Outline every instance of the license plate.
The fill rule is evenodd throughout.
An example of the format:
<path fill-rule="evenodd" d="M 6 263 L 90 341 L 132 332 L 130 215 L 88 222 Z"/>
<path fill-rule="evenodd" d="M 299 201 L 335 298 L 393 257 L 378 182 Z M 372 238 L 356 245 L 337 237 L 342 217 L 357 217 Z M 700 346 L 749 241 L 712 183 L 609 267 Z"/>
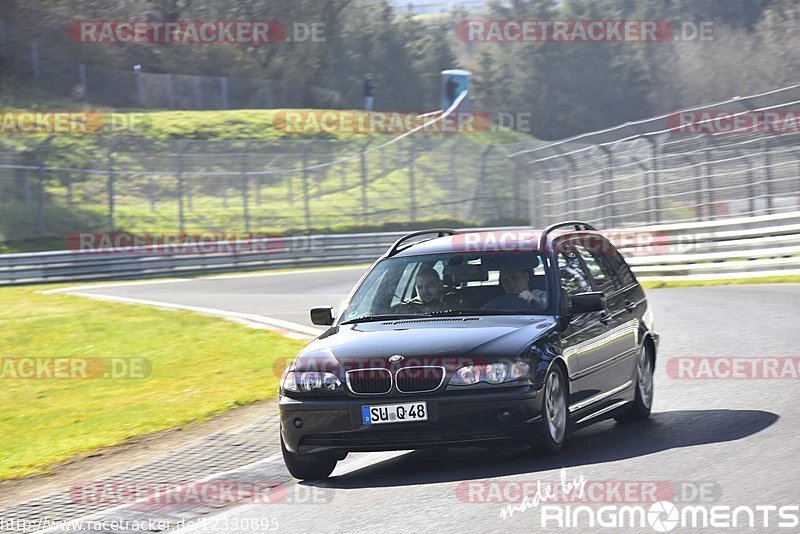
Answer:
<path fill-rule="evenodd" d="M 363 424 L 367 425 L 389 423 L 394 423 L 424 421 L 428 419 L 428 415 L 426 402 L 420 402 L 399 404 L 390 404 L 370 406 L 362 406 L 362 418 Z"/>

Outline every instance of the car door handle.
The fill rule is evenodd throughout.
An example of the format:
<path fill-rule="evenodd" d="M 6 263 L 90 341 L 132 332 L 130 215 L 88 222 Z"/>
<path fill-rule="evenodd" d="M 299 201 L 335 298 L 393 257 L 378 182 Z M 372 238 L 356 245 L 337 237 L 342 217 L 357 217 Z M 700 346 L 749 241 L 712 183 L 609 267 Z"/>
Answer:
<path fill-rule="evenodd" d="M 625 301 L 624 304 L 625 309 L 629 312 L 633 313 L 636 307 L 636 303 L 631 301 Z"/>
<path fill-rule="evenodd" d="M 609 313 L 607 311 L 603 311 L 598 314 L 598 319 L 602 324 L 607 325 L 610 321 L 611 318 Z"/>

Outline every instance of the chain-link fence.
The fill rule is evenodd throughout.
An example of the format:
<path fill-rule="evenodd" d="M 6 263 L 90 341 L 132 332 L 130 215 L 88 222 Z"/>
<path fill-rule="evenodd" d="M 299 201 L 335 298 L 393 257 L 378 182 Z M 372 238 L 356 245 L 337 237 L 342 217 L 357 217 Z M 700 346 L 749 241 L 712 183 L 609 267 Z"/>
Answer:
<path fill-rule="evenodd" d="M 524 221 L 528 211 L 522 179 L 506 148 L 448 135 L 412 135 L 379 150 L 376 138 L 347 141 L 322 140 L 260 141 L 162 141 L 149 139 L 78 136 L 17 136 L 0 139 L 0 230 L 4 241 L 18 241 L 40 236 L 65 236 L 74 231 L 206 232 L 285 231 L 289 229 L 333 229 L 347 225 L 378 225 L 388 222 L 445 219 L 479 223 Z"/>
<path fill-rule="evenodd" d="M 800 209 L 800 85 L 699 107 L 576 137 L 559 142 L 515 152 L 511 157 L 524 167 L 528 181 L 531 224 L 538 226 L 557 220 L 585 220 L 609 227 L 667 222 L 711 220 L 724 217 L 769 214 Z"/>
<path fill-rule="evenodd" d="M 142 70 L 131 64 L 129 70 L 114 69 L 65 61 L 65 53 L 56 49 L 43 47 L 17 32 L 0 18 L 0 65 L 13 74 L 27 80 L 28 86 L 42 88 L 50 94 L 69 98 L 76 103 L 127 108 L 200 110 L 205 109 L 257 109 L 317 107 L 322 108 L 342 107 L 342 98 L 339 92 L 316 86 L 286 81 L 229 76 L 210 76 L 147 72 L 147 66 Z"/>

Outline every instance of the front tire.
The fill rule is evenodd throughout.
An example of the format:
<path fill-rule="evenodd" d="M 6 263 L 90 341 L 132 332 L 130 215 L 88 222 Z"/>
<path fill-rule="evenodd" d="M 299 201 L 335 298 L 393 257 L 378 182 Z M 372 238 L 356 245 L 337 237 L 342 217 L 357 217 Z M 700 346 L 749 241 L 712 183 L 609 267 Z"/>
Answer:
<path fill-rule="evenodd" d="M 568 416 L 566 383 L 562 369 L 558 365 L 554 365 L 548 370 L 543 391 L 544 398 L 542 402 L 541 423 L 538 427 L 536 436 L 531 444 L 539 453 L 551 455 L 556 454 L 562 449 L 567 434 Z"/>
<path fill-rule="evenodd" d="M 640 350 L 637 359 L 635 394 L 634 400 L 623 414 L 615 418 L 618 422 L 625 422 L 641 420 L 645 420 L 650 417 L 654 390 L 654 372 L 655 368 L 654 355 L 648 344 L 645 344 Z"/>
<path fill-rule="evenodd" d="M 292 476 L 298 479 L 311 481 L 325 479 L 333 472 L 337 463 L 337 457 L 328 453 L 301 454 L 293 453 L 287 450 L 281 436 L 281 449 L 284 462 L 287 469 Z"/>

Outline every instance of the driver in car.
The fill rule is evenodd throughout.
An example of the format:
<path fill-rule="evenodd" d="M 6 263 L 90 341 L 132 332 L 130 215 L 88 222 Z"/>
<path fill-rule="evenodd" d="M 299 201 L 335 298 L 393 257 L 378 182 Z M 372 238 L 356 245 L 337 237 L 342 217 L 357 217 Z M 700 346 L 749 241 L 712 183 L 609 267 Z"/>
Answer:
<path fill-rule="evenodd" d="M 499 275 L 499 282 L 505 294 L 493 298 L 483 305 L 481 309 L 494 310 L 541 310 L 547 307 L 545 291 L 538 289 L 529 289 L 529 283 L 533 273 L 533 269 L 501 269 Z"/>
<path fill-rule="evenodd" d="M 402 303 L 398 306 L 403 313 L 419 313 L 452 309 L 457 307 L 453 293 L 446 293 L 444 284 L 438 272 L 430 266 L 422 266 L 417 273 L 415 280 L 415 287 L 417 295 L 413 298 Z"/>

